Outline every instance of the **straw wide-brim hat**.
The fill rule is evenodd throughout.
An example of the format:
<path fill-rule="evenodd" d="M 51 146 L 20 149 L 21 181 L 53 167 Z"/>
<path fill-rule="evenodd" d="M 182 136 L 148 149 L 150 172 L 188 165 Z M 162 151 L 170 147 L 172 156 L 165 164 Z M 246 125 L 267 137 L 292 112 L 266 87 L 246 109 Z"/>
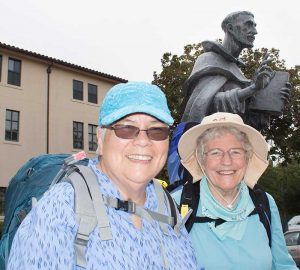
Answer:
<path fill-rule="evenodd" d="M 244 178 L 245 183 L 251 188 L 256 184 L 258 180 L 266 169 L 268 165 L 267 155 L 268 157 L 268 147 L 263 135 L 255 129 L 250 126 L 245 124 L 239 115 L 230 113 L 220 112 L 204 117 L 201 123 L 193 127 L 183 134 L 178 144 L 178 151 L 181 158 L 181 162 L 183 165 L 190 173 L 193 177 L 193 181 L 195 182 L 201 179 L 204 174 L 196 158 L 196 145 L 198 137 L 202 135 L 207 129 L 218 127 L 233 127 L 246 134 L 252 146 L 253 153 L 248 162 L 248 163 Z"/>

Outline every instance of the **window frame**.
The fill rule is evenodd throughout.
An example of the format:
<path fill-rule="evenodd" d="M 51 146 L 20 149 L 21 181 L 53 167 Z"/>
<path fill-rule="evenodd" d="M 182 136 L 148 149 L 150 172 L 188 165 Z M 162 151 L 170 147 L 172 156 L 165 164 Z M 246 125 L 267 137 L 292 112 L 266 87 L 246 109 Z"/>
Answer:
<path fill-rule="evenodd" d="M 88 83 L 88 101 L 89 103 L 98 104 L 98 86 L 90 83 Z M 95 90 L 95 93 L 90 93 L 90 91 L 92 91 Z"/>
<path fill-rule="evenodd" d="M 83 150 L 84 148 L 84 124 L 83 122 L 73 121 L 73 149 L 78 149 Z M 81 126 L 81 130 L 79 130 L 78 126 Z M 81 147 L 77 145 L 80 144 L 81 144 Z M 81 141 L 80 138 L 80 134 L 81 136 Z"/>
<path fill-rule="evenodd" d="M 5 187 L 0 187 L 0 216 L 4 216 L 5 204 L 5 194 L 7 190 L 7 188 Z"/>
<path fill-rule="evenodd" d="M 89 151 L 94 151 L 94 152 L 96 151 L 98 146 L 97 141 L 97 134 L 96 129 L 97 131 L 97 125 L 89 124 L 88 125 L 88 147 Z M 92 144 L 92 148 L 91 146 Z"/>
<path fill-rule="evenodd" d="M 9 57 L 8 60 L 8 69 L 7 80 L 7 84 L 16 86 L 20 87 L 21 85 L 21 79 L 22 65 L 22 61 L 15 58 Z M 14 69 L 12 70 L 10 70 L 10 61 L 14 61 L 13 68 L 14 66 Z M 16 68 L 14 64 L 18 62 L 19 64 L 19 70 L 16 71 L 15 68 Z"/>
<path fill-rule="evenodd" d="M 5 118 L 5 141 L 18 142 L 19 142 L 20 132 L 20 111 L 13 110 L 9 109 L 6 109 Z M 17 134 L 17 139 L 12 139 L 13 137 L 13 123 L 17 123 L 17 128 L 15 133 Z M 13 120 L 13 113 L 17 113 L 17 120 Z M 7 129 L 7 121 L 8 121 L 10 122 L 9 127 L 10 125 L 10 129 L 8 131 Z M 10 112 L 11 114 L 10 119 L 7 118 L 7 113 Z M 7 132 L 11 133 L 8 139 Z"/>
<path fill-rule="evenodd" d="M 3 57 L 0 53 L 0 83 L 2 79 L 2 67 Z"/>
<path fill-rule="evenodd" d="M 78 100 L 83 101 L 84 97 L 83 81 L 73 79 L 73 89 L 72 96 L 74 100 Z M 81 89 L 78 89 L 77 86 L 78 86 L 81 85 Z"/>

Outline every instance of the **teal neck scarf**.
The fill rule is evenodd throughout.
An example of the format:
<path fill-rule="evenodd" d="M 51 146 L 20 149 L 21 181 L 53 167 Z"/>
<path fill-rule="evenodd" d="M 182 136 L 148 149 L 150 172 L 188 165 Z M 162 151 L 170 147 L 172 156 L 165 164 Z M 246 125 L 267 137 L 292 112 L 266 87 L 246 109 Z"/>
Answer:
<path fill-rule="evenodd" d="M 214 219 L 221 218 L 227 221 L 220 225 L 215 228 L 215 222 L 208 223 L 209 228 L 215 233 L 220 240 L 224 240 L 227 236 L 236 240 L 241 240 L 245 232 L 248 221 L 247 216 L 253 211 L 254 205 L 249 194 L 248 188 L 243 181 L 239 184 L 240 193 L 235 205 L 232 209 L 228 209 L 224 207 L 215 199 L 210 190 L 208 186 L 207 177 L 202 177 L 200 185 L 200 201 L 202 216 L 210 217 Z"/>

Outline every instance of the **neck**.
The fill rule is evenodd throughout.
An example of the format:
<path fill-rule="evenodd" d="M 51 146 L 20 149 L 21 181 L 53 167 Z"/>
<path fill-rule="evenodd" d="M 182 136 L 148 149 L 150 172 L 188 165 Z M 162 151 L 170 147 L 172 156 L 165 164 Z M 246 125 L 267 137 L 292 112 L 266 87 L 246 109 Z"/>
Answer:
<path fill-rule="evenodd" d="M 120 193 L 123 200 L 130 200 L 134 202 L 138 205 L 144 205 L 144 204 L 146 200 L 146 185 L 143 183 L 130 182 L 123 183 L 123 182 L 113 178 L 108 175 L 103 169 L 100 161 L 97 165 L 98 168 L 109 177 L 109 179 Z"/>
<path fill-rule="evenodd" d="M 230 35 L 226 34 L 222 45 L 223 45 L 226 49 L 233 57 L 238 58 L 243 48 L 242 47 L 240 43 L 236 41 L 235 40 L 232 35 Z"/>
<path fill-rule="evenodd" d="M 220 204 L 226 208 L 232 208 L 235 204 L 239 196 L 240 190 L 238 187 L 233 188 L 235 189 L 227 190 L 222 190 L 216 187 L 208 180 L 208 186 L 213 196 Z"/>

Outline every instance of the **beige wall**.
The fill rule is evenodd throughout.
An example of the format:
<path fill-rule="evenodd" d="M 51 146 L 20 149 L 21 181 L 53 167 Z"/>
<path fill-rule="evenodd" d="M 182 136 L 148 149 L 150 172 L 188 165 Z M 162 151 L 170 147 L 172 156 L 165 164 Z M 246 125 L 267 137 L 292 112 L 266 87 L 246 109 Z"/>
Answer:
<path fill-rule="evenodd" d="M 47 71 L 48 63 L 42 61 L 29 56 L 0 49 L 0 53 L 3 57 L 0 87 L 0 186 L 7 186 L 9 180 L 23 163 L 32 157 L 37 155 L 46 153 L 47 121 Z M 98 115 L 99 107 L 107 90 L 117 83 L 104 79 L 92 74 L 60 65 L 54 65 L 50 74 L 50 94 L 49 149 L 49 153 L 70 153 L 80 151 L 73 148 L 73 121 L 84 122 L 84 149 L 91 157 L 96 153 L 88 151 L 88 124 L 98 125 Z M 5 117 L 6 109 L 20 111 L 19 142 L 11 142 L 5 141 Z M 7 84 L 7 75 L 8 57 L 13 57 L 22 61 L 21 74 L 21 87 L 12 86 Z M 72 99 L 73 91 L 73 79 L 83 81 L 84 89 L 84 100 L 81 102 Z M 87 103 L 87 90 L 88 82 L 98 86 L 98 105 Z"/>

